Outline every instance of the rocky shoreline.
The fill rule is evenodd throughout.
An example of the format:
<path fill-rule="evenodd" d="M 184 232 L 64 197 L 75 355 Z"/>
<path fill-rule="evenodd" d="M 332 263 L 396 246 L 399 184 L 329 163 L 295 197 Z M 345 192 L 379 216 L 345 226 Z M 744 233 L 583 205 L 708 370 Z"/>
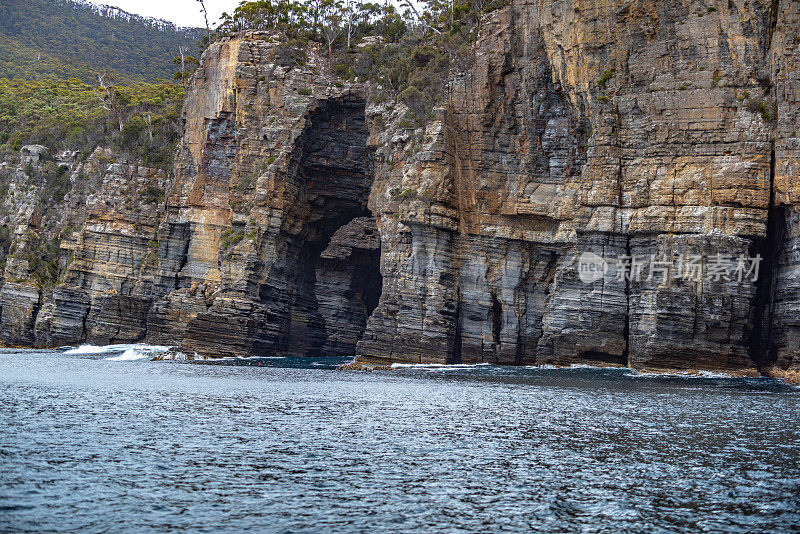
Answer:
<path fill-rule="evenodd" d="M 328 60 L 310 45 L 304 65 L 287 64 L 280 35 L 252 33 L 214 43 L 203 57 L 184 104 L 184 134 L 177 151 L 173 176 L 100 148 L 84 159 L 74 154 L 46 155 L 47 147 L 26 147 L 14 166 L 1 222 L 10 232 L 0 299 L 3 340 L 10 345 L 43 346 L 145 342 L 209 356 L 357 354 L 363 362 L 619 365 L 636 369 L 707 370 L 797 378 L 800 368 L 800 258 L 798 254 L 800 146 L 797 2 L 752 1 L 710 11 L 695 1 L 677 6 L 654 3 L 594 2 L 579 9 L 571 3 L 519 0 L 486 16 L 465 68 L 451 70 L 446 97 L 423 127 L 412 123 L 407 105 L 385 97 L 370 83 L 335 78 Z M 752 279 L 730 273 L 717 277 L 603 275 L 587 282 L 579 270 L 587 252 L 608 262 L 634 258 L 700 258 L 700 275 L 709 273 L 717 257 L 761 258 L 759 277 Z M 61 202 L 43 205 L 32 173 L 48 159 L 68 168 L 72 188 Z M 45 288 L 34 281 L 36 248 L 56 239 L 62 278 Z"/>

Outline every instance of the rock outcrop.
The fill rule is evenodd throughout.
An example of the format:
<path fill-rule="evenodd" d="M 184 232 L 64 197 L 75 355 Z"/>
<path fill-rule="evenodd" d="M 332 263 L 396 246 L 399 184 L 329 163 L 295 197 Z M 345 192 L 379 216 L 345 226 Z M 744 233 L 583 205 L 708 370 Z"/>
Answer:
<path fill-rule="evenodd" d="M 764 365 L 763 343 L 752 344 L 760 325 L 757 285 L 749 280 L 705 278 L 718 254 L 752 258 L 765 246 L 768 216 L 774 208 L 771 167 L 776 164 L 788 169 L 787 182 L 797 179 L 796 146 L 783 140 L 785 163 L 774 162 L 772 147 L 782 123 L 798 124 L 788 102 L 796 102 L 797 71 L 786 65 L 797 52 L 780 35 L 798 30 L 796 7 L 792 2 L 747 2 L 708 9 L 700 4 L 516 2 L 487 21 L 475 47 L 475 65 L 451 82 L 448 101 L 425 133 L 432 142 L 406 151 L 403 166 L 383 164 L 397 156 L 389 132 L 379 142 L 376 179 L 375 210 L 391 257 L 384 253 L 384 295 L 358 351 L 373 359 L 429 360 L 432 345 L 438 361 L 529 363 L 607 362 L 641 367 L 744 370 Z M 670 274 L 628 279 L 610 274 L 588 284 L 578 279 L 579 256 L 587 251 L 606 258 L 670 258 Z M 703 257 L 701 282 L 676 278 L 679 257 Z M 391 187 L 426 192 L 411 200 L 391 198 Z M 773 318 L 767 338 L 779 339 Z"/>
<path fill-rule="evenodd" d="M 783 374 L 800 369 L 800 228 L 800 115 L 800 5 L 789 0 L 751 0 L 723 3 L 600 2 L 517 0 L 485 17 L 466 68 L 451 71 L 445 97 L 424 127 L 415 126 L 404 103 L 378 100 L 370 84 L 338 82 L 325 59 L 310 49 L 307 64 L 292 63 L 278 37 L 252 33 L 213 44 L 205 54 L 185 103 L 185 129 L 171 177 L 99 150 L 84 162 L 67 162 L 73 190 L 59 203 L 43 205 L 24 170 L 39 164 L 46 151 L 30 148 L 11 177 L 5 222 L 14 248 L 25 249 L 32 234 L 61 235 L 60 279 L 50 286 L 35 283 L 31 262 L 10 252 L 0 296 L 3 338 L 9 343 L 42 345 L 146 340 L 208 355 L 358 355 L 366 361 L 526 364 L 596 363 L 660 369 L 708 369 Z M 608 270 L 588 280 L 579 271 L 586 257 L 605 263 Z"/>

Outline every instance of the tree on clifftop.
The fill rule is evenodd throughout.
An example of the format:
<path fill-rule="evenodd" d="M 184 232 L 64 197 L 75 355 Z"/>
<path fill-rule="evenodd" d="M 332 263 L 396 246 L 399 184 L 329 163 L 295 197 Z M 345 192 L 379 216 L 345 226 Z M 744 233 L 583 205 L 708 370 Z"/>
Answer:
<path fill-rule="evenodd" d="M 201 11 L 203 14 L 208 35 L 208 43 L 211 44 L 211 31 L 208 19 L 207 11 L 204 0 L 197 0 L 201 7 Z"/>

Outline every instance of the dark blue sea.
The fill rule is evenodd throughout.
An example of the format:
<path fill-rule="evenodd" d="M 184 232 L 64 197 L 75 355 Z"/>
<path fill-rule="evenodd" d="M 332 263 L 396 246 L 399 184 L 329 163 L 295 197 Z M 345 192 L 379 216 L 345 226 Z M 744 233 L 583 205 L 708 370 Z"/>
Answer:
<path fill-rule="evenodd" d="M 213 363 L 150 362 L 148 348 L 120 346 L 105 349 L 86 347 L 77 351 L 23 351 L 6 349 L 0 352 L 0 531 L 5 532 L 604 532 L 787 532 L 800 530 L 800 390 L 774 380 L 645 375 L 622 369 L 459 367 L 400 368 L 381 372 L 348 372 L 335 370 L 344 360 L 240 359 Z"/>

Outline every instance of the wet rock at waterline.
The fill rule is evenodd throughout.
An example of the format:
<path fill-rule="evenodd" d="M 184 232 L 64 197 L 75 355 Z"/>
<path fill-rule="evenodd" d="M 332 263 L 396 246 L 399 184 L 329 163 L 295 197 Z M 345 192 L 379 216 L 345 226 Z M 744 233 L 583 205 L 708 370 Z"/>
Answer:
<path fill-rule="evenodd" d="M 377 98 L 374 86 L 336 81 L 312 49 L 304 66 L 286 64 L 275 37 L 253 33 L 211 45 L 185 99 L 185 129 L 172 177 L 101 151 L 81 163 L 69 161 L 73 190 L 56 208 L 45 211 L 26 195 L 22 169 L 11 184 L 17 196 L 4 221 L 16 246 L 26 248 L 31 227 L 40 235 L 60 232 L 65 274 L 54 288 L 32 283 L 34 265 L 22 255 L 8 256 L 0 298 L 3 336 L 7 343 L 33 345 L 146 342 L 211 356 L 359 354 L 367 362 L 602 364 L 665 369 L 712 369 L 779 374 L 800 367 L 796 241 L 800 142 L 797 106 L 799 97 L 796 1 L 760 1 L 708 11 L 691 3 L 683 5 L 605 3 L 576 11 L 567 5 L 518 0 L 486 17 L 465 68 L 451 72 L 445 98 L 424 127 L 416 127 L 403 103 Z M 582 280 L 579 258 L 587 252 L 611 264 L 635 257 L 647 265 L 640 275 L 601 270 L 598 278 Z M 737 273 L 736 262 L 758 259 L 760 273 Z M 670 261 L 672 268 L 656 277 L 652 262 Z M 748 102 L 757 96 L 774 113 L 762 113 Z M 712 275 L 721 255 L 731 270 Z"/>

